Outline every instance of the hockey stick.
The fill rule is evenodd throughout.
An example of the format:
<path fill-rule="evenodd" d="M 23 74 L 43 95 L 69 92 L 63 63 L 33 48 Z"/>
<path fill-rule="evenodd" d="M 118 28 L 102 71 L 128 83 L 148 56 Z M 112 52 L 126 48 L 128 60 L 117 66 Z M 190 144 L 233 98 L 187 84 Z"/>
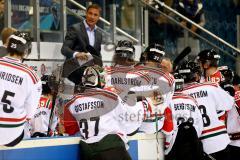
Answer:
<path fill-rule="evenodd" d="M 179 63 L 188 55 L 191 53 L 191 49 L 189 46 L 185 48 L 184 49 L 181 53 L 180 51 L 180 54 L 174 59 L 173 64 L 173 70 L 175 71 L 178 67 Z"/>
<path fill-rule="evenodd" d="M 62 67 L 60 66 L 59 65 L 55 72 L 55 76 L 53 72 L 53 76 L 51 77 L 55 77 L 52 80 L 52 84 L 50 85 L 53 85 L 49 87 L 52 88 L 53 92 L 52 102 L 52 106 L 50 114 L 48 127 L 47 136 L 49 137 L 50 135 L 51 127 L 53 120 L 54 116 L 55 104 L 57 97 L 59 89 L 61 78 L 60 78 L 62 74 Z"/>

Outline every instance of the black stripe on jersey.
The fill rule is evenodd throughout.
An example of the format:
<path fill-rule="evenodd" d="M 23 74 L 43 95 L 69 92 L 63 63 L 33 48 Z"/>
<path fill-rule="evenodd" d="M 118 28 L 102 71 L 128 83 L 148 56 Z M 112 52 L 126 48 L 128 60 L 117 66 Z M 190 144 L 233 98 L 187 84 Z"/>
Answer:
<path fill-rule="evenodd" d="M 216 133 L 212 134 L 211 134 L 201 137 L 200 136 L 200 140 L 201 140 L 213 137 L 223 134 L 227 134 L 227 131 L 223 131 L 219 132 Z"/>
<path fill-rule="evenodd" d="M 16 124 L 0 124 L 0 128 L 13 128 L 21 126 L 26 122 L 22 122 L 24 123 Z"/>
<path fill-rule="evenodd" d="M 38 82 L 39 81 L 38 77 L 35 72 L 24 64 L 20 63 L 7 61 L 0 59 L 0 62 L 7 63 L 5 64 L 10 64 L 14 66 L 14 65 L 19 67 L 23 69 L 23 71 L 24 71 L 30 75 L 30 76 L 34 78 L 33 79 L 34 84 Z"/>

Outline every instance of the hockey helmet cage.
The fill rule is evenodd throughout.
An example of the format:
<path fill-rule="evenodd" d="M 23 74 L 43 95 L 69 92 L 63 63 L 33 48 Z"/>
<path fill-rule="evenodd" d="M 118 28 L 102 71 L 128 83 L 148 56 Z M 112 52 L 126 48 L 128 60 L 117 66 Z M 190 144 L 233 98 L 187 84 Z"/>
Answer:
<path fill-rule="evenodd" d="M 20 55 L 25 55 L 25 54 L 27 55 L 31 53 L 32 46 L 31 41 L 32 43 L 32 38 L 31 38 L 29 33 L 25 32 L 16 31 L 14 34 L 9 37 L 9 43 L 8 41 L 7 51 L 10 53 L 16 53 Z"/>
<path fill-rule="evenodd" d="M 89 66 L 91 67 L 87 67 L 84 71 L 82 78 L 82 82 L 83 86 L 88 87 L 92 87 L 103 88 L 105 84 L 104 81 L 104 74 L 100 68 L 95 66 Z"/>
<path fill-rule="evenodd" d="M 122 40 L 118 41 L 118 43 L 115 49 L 115 54 L 119 55 L 120 57 L 128 59 L 132 59 L 133 61 L 135 54 L 135 48 L 132 42 L 127 40 Z"/>
<path fill-rule="evenodd" d="M 185 83 L 186 82 L 192 82 L 196 81 L 196 75 L 201 75 L 202 71 L 201 73 L 201 68 L 199 64 L 199 63 L 192 61 L 186 61 L 182 63 L 178 69 L 177 72 L 178 73 L 183 77 Z"/>
<path fill-rule="evenodd" d="M 165 54 L 164 47 L 162 45 L 155 43 L 154 44 L 150 44 L 141 55 L 140 60 L 140 62 L 143 62 L 148 60 L 157 62 L 161 62 L 163 57 Z"/>

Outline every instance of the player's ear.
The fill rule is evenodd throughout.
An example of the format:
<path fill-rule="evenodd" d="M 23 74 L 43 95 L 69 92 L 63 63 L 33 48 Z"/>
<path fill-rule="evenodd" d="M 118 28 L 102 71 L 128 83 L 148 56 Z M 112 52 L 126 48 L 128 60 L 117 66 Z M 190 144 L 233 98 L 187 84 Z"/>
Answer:
<path fill-rule="evenodd" d="M 208 62 L 204 62 L 203 64 L 203 68 L 206 69 L 210 67 L 210 63 Z"/>

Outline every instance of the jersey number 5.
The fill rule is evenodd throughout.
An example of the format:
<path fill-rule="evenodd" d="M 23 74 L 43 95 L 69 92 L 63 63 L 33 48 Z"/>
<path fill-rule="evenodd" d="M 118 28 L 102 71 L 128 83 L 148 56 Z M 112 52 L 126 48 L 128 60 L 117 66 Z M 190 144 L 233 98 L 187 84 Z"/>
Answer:
<path fill-rule="evenodd" d="M 15 95 L 15 93 L 5 90 L 5 91 L 1 100 L 2 103 L 4 103 L 3 106 L 3 111 L 6 113 L 11 113 L 15 110 L 14 109 L 11 105 L 11 101 L 7 98 L 10 97 L 14 97 Z"/>
<path fill-rule="evenodd" d="M 85 139 L 88 139 L 88 133 L 89 135 L 88 127 L 88 123 L 87 119 L 81 119 L 79 122 L 79 126 L 82 130 L 82 131 L 85 135 Z M 99 122 L 100 118 L 98 117 L 92 117 L 91 116 L 90 121 L 95 121 L 95 125 L 94 130 L 95 131 L 94 136 L 97 136 L 99 132 Z M 84 128 L 83 126 L 84 124 Z"/>

